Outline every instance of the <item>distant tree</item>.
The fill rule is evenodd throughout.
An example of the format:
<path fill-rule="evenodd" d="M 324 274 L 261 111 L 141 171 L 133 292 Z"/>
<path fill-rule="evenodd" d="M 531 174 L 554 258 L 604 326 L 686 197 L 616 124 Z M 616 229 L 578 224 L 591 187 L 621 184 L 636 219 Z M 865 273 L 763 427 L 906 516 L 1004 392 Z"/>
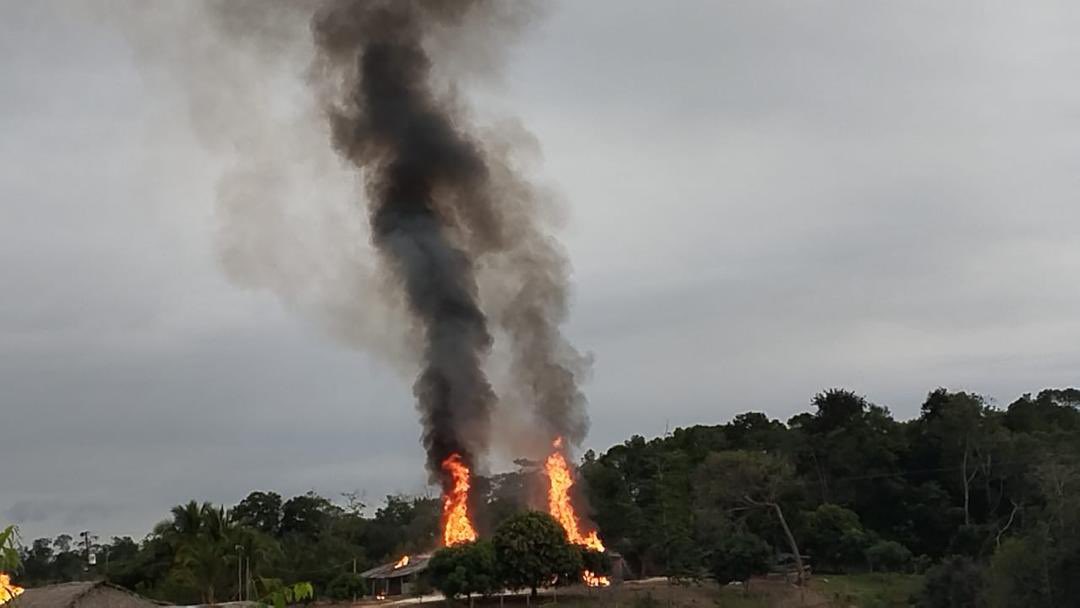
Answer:
<path fill-rule="evenodd" d="M 24 566 L 24 571 L 27 581 L 32 585 L 38 585 L 46 583 L 52 580 L 52 566 L 53 552 L 51 539 L 45 538 L 39 538 L 34 540 L 29 548 L 24 549 L 22 558 Z"/>
<path fill-rule="evenodd" d="M 944 478 L 950 488 L 958 488 L 964 525 L 969 526 L 976 523 L 973 518 L 973 505 L 976 479 L 981 475 L 984 481 L 990 481 L 994 473 L 995 453 L 997 447 L 1003 443 L 1002 429 L 999 418 L 995 416 L 982 396 L 963 392 L 952 393 L 944 389 L 937 389 L 929 394 L 922 408 L 922 413 L 916 424 L 923 450 L 932 450 L 937 453 L 937 466 L 954 472 Z M 988 497 L 988 502 L 996 502 L 992 497 Z M 983 484 L 992 489 L 992 484 Z"/>
<path fill-rule="evenodd" d="M 291 498 L 283 504 L 280 531 L 281 536 L 296 535 L 302 536 L 310 540 L 317 540 L 320 534 L 328 529 L 334 519 L 342 514 L 342 510 L 327 499 L 312 492 Z"/>
<path fill-rule="evenodd" d="M 364 546 L 368 555 L 375 559 L 379 559 L 398 556 L 403 553 L 422 551 L 436 544 L 440 521 L 441 504 L 438 499 L 400 495 L 387 495 L 383 506 L 377 509 L 373 518 L 364 521 L 358 541 Z"/>
<path fill-rule="evenodd" d="M 501 578 L 507 587 L 513 589 L 528 588 L 535 597 L 539 588 L 556 582 L 577 581 L 582 569 L 582 558 L 579 550 L 569 543 L 561 526 L 548 514 L 536 512 L 527 512 L 509 518 L 497 529 L 493 541 L 496 558 L 501 571 Z"/>
<path fill-rule="evenodd" d="M 232 509 L 233 516 L 237 521 L 270 535 L 275 535 L 279 532 L 282 516 L 282 499 L 280 495 L 274 492 L 253 491 Z"/>
<path fill-rule="evenodd" d="M 478 595 L 488 595 L 501 588 L 499 569 L 496 560 L 494 547 L 491 542 L 481 540 L 440 549 L 433 555 L 428 565 L 427 573 L 432 586 L 448 598 Z"/>
<path fill-rule="evenodd" d="M 806 570 L 794 534 L 789 526 L 780 502 L 783 494 L 791 488 L 793 471 L 788 463 L 769 454 L 743 451 L 730 451 L 711 454 L 696 471 L 699 504 L 733 513 L 756 509 L 763 509 L 775 516 L 776 520 L 783 532 L 783 537 L 796 562 L 797 574 L 801 585 Z"/>
<path fill-rule="evenodd" d="M 905 485 L 890 476 L 903 456 L 907 443 L 901 427 L 891 416 L 886 408 L 871 403 L 862 396 L 845 389 L 832 389 L 816 394 L 811 403 L 816 411 L 793 417 L 790 422 L 798 472 L 821 503 L 845 504 L 866 517 L 866 521 L 884 529 L 899 526 L 909 519 L 899 506 Z"/>
<path fill-rule="evenodd" d="M 823 504 L 816 509 L 803 515 L 803 524 L 802 545 L 813 558 L 817 568 L 841 569 L 862 561 L 864 552 L 870 544 L 870 538 L 863 528 L 856 513 L 834 504 Z"/>
<path fill-rule="evenodd" d="M 65 553 L 71 551 L 72 541 L 72 537 L 67 534 L 59 534 L 53 541 L 53 547 L 57 553 Z"/>

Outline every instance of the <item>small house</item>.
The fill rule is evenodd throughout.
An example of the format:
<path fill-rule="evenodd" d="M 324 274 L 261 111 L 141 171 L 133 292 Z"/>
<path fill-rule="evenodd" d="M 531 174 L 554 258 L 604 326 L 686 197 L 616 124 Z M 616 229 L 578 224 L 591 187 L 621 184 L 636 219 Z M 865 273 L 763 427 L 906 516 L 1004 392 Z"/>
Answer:
<path fill-rule="evenodd" d="M 404 595 L 412 595 L 417 587 L 417 582 L 422 573 L 427 569 L 431 555 L 418 555 L 414 556 L 405 556 L 396 561 L 378 566 L 361 573 L 362 578 L 366 579 L 371 594 L 379 598 Z"/>

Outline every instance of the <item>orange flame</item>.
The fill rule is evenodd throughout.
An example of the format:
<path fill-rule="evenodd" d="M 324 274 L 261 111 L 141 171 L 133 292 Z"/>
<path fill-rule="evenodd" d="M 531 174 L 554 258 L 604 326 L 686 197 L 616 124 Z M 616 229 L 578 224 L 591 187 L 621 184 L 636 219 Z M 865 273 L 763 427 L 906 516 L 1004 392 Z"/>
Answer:
<path fill-rule="evenodd" d="M 399 569 L 406 566 L 410 563 L 410 559 L 408 555 L 404 555 L 394 564 L 393 569 Z"/>
<path fill-rule="evenodd" d="M 443 542 L 446 547 L 477 540 L 477 534 L 468 514 L 468 495 L 470 487 L 470 471 L 461 458 L 460 454 L 455 453 L 451 455 L 442 462 L 442 469 L 449 475 L 452 485 L 449 491 L 444 491 L 443 504 Z"/>
<path fill-rule="evenodd" d="M 25 592 L 24 589 L 12 583 L 8 574 L 0 572 L 0 604 L 4 604 Z"/>
<path fill-rule="evenodd" d="M 608 577 L 598 575 L 588 570 L 583 570 L 582 575 L 582 580 L 586 586 L 593 587 L 607 587 L 611 585 L 611 583 Z"/>
<path fill-rule="evenodd" d="M 606 551 L 595 530 L 583 534 L 581 523 L 575 511 L 570 498 L 570 490 L 574 483 L 570 468 L 562 452 L 562 438 L 558 436 L 553 443 L 554 452 L 545 461 L 545 471 L 549 480 L 548 501 L 549 512 L 562 526 L 566 532 L 569 541 L 596 551 Z M 607 577 L 597 575 L 586 569 L 581 576 L 587 586 L 609 586 L 610 582 Z"/>

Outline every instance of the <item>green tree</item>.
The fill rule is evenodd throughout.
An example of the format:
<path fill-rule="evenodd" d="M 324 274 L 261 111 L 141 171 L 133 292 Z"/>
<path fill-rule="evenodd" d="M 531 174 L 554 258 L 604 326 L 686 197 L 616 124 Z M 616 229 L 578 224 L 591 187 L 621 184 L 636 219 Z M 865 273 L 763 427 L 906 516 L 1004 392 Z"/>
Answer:
<path fill-rule="evenodd" d="M 768 544 L 758 536 L 744 530 L 738 530 L 722 538 L 709 552 L 707 561 L 710 573 L 717 582 L 722 585 L 732 581 L 747 583 L 753 575 L 766 572 L 772 551 Z"/>
<path fill-rule="evenodd" d="M 488 595 L 501 588 L 499 568 L 496 561 L 494 545 L 490 542 L 483 540 L 440 549 L 432 556 L 427 571 L 432 586 L 448 598 L 477 595 Z"/>
<path fill-rule="evenodd" d="M 501 577 L 507 588 L 514 589 L 528 588 L 535 597 L 539 588 L 560 581 L 577 581 L 582 569 L 582 560 L 580 551 L 569 543 L 561 526 L 548 514 L 536 512 L 527 512 L 509 518 L 497 529 L 493 541 L 495 553 L 501 572 Z"/>
<path fill-rule="evenodd" d="M 784 540 L 795 561 L 800 585 L 806 572 L 796 539 L 786 519 L 781 503 L 782 496 L 791 490 L 793 470 L 786 461 L 768 454 L 742 451 L 729 451 L 711 454 L 696 472 L 697 502 L 702 508 L 719 510 L 733 514 L 750 510 L 763 510 L 773 515 L 782 531 Z"/>
<path fill-rule="evenodd" d="M 283 504 L 280 528 L 280 533 L 282 537 L 291 535 L 304 537 L 309 540 L 317 540 L 321 534 L 328 530 L 334 520 L 342 515 L 342 510 L 327 499 L 312 492 L 291 498 Z"/>
<path fill-rule="evenodd" d="M 253 491 L 232 509 L 234 518 L 245 525 L 256 529 L 266 534 L 275 535 L 279 532 L 282 518 L 282 499 L 280 495 L 274 492 Z"/>
<path fill-rule="evenodd" d="M 860 562 L 870 543 L 870 538 L 863 528 L 856 513 L 834 504 L 823 504 L 816 509 L 803 515 L 802 545 L 813 558 L 818 568 L 840 570 Z"/>
<path fill-rule="evenodd" d="M 22 559 L 27 582 L 31 585 L 40 585 L 52 581 L 52 566 L 53 552 L 51 539 L 45 538 L 40 538 L 34 540 L 29 548 L 24 549 Z"/>
<path fill-rule="evenodd" d="M 22 566 L 22 560 L 17 545 L 17 538 L 18 534 L 16 526 L 10 525 L 0 530 L 0 571 L 11 572 L 20 570 Z"/>

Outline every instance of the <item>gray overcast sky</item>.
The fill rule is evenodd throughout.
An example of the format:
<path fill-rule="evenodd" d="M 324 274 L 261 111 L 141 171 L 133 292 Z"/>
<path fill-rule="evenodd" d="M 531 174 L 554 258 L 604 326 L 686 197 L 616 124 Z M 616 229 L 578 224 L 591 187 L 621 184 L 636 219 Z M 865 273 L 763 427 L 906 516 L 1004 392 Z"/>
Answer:
<path fill-rule="evenodd" d="M 633 433 L 657 435 L 667 426 L 720 422 L 751 408 L 786 420 L 823 387 L 846 386 L 908 418 L 936 385 L 975 390 L 1006 404 L 1021 393 L 1080 382 L 1080 207 L 1075 203 L 1080 179 L 1080 9 L 1075 2 L 771 2 L 617 2 L 559 2 L 509 52 L 501 82 L 476 94 L 486 107 L 520 117 L 544 150 L 541 178 L 568 207 L 563 240 L 573 261 L 575 305 L 569 334 L 596 362 L 587 388 L 593 425 L 588 445 L 601 450 Z M 70 2 L 0 2 L 0 520 L 20 523 L 26 537 L 83 530 L 140 536 L 173 505 L 191 498 L 232 504 L 253 489 L 327 494 L 363 489 L 372 503 L 389 491 L 424 491 L 423 454 L 407 376 L 377 355 L 352 348 L 266 289 L 245 289 L 226 279 L 216 254 L 214 198 L 223 164 L 194 134 L 178 88 L 150 75 L 121 29 Z M 142 21 L 149 38 L 176 36 L 167 19 Z"/>

